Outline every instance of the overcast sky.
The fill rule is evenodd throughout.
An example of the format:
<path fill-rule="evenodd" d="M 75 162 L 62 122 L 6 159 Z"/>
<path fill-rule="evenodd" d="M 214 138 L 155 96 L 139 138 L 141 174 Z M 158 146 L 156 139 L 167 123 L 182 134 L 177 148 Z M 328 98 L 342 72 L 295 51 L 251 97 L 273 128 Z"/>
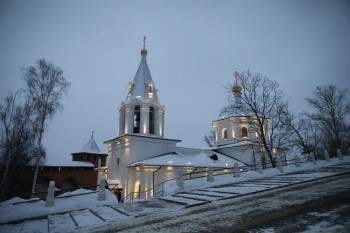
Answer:
<path fill-rule="evenodd" d="M 206 146 L 203 142 L 203 135 L 210 131 L 212 121 L 218 119 L 219 110 L 226 104 L 224 86 L 232 82 L 234 69 L 240 72 L 249 69 L 253 72 L 259 72 L 273 80 L 277 80 L 295 113 L 308 109 L 304 97 L 310 97 L 316 85 L 335 84 L 342 88 L 350 88 L 350 1 L 320 1 L 312 0 L 290 1 L 233 1 L 196 0 L 158 1 L 100 1 L 78 0 L 44 1 L 30 0 L 26 1 L 0 0 L 0 94 L 1 104 L 10 89 L 15 91 L 23 86 L 21 68 L 33 65 L 37 59 L 45 58 L 64 70 L 64 76 L 71 84 L 68 96 L 63 99 L 64 111 L 57 113 L 50 123 L 45 139 L 48 161 L 71 161 L 71 153 L 79 151 L 91 136 L 91 130 L 95 131 L 94 138 L 102 151 L 107 152 L 107 146 L 102 142 L 117 137 L 118 118 L 117 109 L 120 102 L 125 100 L 127 93 L 127 83 L 132 81 L 141 59 L 140 54 L 143 44 L 143 36 L 147 36 L 148 64 L 157 89 L 160 102 L 167 107 L 165 122 L 165 137 L 182 140 L 179 146 L 201 148 Z"/>

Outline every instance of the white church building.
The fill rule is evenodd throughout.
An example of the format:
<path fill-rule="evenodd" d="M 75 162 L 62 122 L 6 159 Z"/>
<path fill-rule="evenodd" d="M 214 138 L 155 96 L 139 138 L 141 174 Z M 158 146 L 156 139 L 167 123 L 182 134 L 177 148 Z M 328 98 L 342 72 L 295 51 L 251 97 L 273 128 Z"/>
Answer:
<path fill-rule="evenodd" d="M 119 130 L 118 137 L 104 142 L 108 146 L 107 169 L 107 181 L 118 184 L 118 188 L 122 190 L 122 198 L 131 193 L 145 198 L 152 196 L 158 191 L 155 187 L 165 181 L 176 178 L 179 169 L 185 174 L 192 173 L 191 177 L 199 176 L 199 172 L 205 173 L 211 167 L 223 173 L 233 168 L 235 163 L 242 167 L 248 165 L 255 166 L 257 159 L 264 159 L 261 146 L 257 141 L 256 135 L 244 121 L 245 116 L 224 116 L 217 120 L 213 121 L 212 125 L 216 133 L 216 146 L 206 149 L 199 149 L 176 147 L 181 140 L 166 138 L 164 120 L 166 111 L 165 106 L 160 103 L 155 83 L 152 78 L 146 59 L 148 52 L 144 46 L 141 52 L 141 61 L 133 81 L 128 84 L 128 91 L 125 101 L 120 103 L 118 108 L 119 116 Z M 237 95 L 242 88 L 236 84 Z"/>

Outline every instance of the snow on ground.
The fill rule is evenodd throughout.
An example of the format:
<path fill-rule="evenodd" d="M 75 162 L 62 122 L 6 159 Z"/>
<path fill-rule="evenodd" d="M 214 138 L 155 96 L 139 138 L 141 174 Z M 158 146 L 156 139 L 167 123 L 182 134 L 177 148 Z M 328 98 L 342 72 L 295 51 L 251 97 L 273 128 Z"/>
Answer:
<path fill-rule="evenodd" d="M 301 233 L 346 233 L 350 232 L 350 216 L 344 214 L 345 210 L 350 207 L 347 205 L 343 205 L 330 210 L 326 211 L 306 213 L 293 219 L 294 228 L 295 230 L 295 224 L 299 224 L 300 228 L 305 228 L 304 229 L 296 232 Z M 249 231 L 249 233 L 271 233 L 280 232 L 284 229 L 288 229 L 289 224 L 288 226 L 286 226 L 289 222 L 285 221 L 279 224 L 277 222 L 276 226 L 271 227 L 271 226 L 264 228 L 260 228 L 253 230 Z"/>
<path fill-rule="evenodd" d="M 10 221 L 46 215 L 56 213 L 67 212 L 73 210 L 75 210 L 116 203 L 117 199 L 115 195 L 110 192 L 111 191 L 106 190 L 106 201 L 98 201 L 97 194 L 99 193 L 89 190 L 79 189 L 72 192 L 67 192 L 55 198 L 55 203 L 54 207 L 45 207 L 45 202 L 37 198 L 26 200 L 16 197 L 0 204 L 0 223 L 4 223 Z M 84 194 L 86 195 L 71 196 L 78 194 Z"/>
<path fill-rule="evenodd" d="M 331 222 L 326 220 L 324 220 L 316 224 L 308 227 L 308 230 L 299 233 L 333 233 L 350 232 L 350 220 L 349 220 L 342 225 L 333 225 L 335 224 Z"/>
<path fill-rule="evenodd" d="M 309 213 L 308 215 L 314 216 L 323 219 L 327 219 L 325 220 L 321 220 L 317 223 L 310 226 L 308 226 L 308 229 L 300 233 L 312 233 L 316 232 L 321 233 L 328 233 L 335 232 L 333 233 L 346 232 L 350 232 L 350 216 L 347 216 L 344 222 L 344 217 L 341 217 L 339 213 L 340 212 L 344 209 L 348 209 L 349 207 L 348 205 L 344 205 L 337 208 L 331 211 L 324 213 L 317 212 Z M 340 220 L 342 219 L 343 221 Z"/>
<path fill-rule="evenodd" d="M 146 215 L 151 214 L 151 212 L 164 211 L 163 209 L 171 209 L 175 207 L 167 208 L 161 205 L 154 200 L 150 202 L 130 203 L 125 203 L 122 205 L 117 204 L 116 196 L 106 189 L 106 201 L 98 201 L 97 196 L 98 193 L 89 190 L 79 189 L 75 191 L 66 193 L 55 198 L 55 207 L 45 207 L 45 202 L 39 199 L 34 199 L 26 200 L 19 198 L 14 198 L 0 204 L 0 224 L 11 221 L 50 215 L 62 213 L 59 215 L 55 215 L 58 224 L 58 217 L 64 217 L 64 213 L 75 210 L 74 217 L 78 221 L 78 225 L 86 225 L 90 223 L 89 216 L 93 217 L 90 212 L 86 210 L 88 208 L 97 213 L 101 211 L 101 216 L 108 216 L 108 211 L 110 212 L 114 210 L 101 207 L 108 205 L 114 206 L 118 205 L 118 208 L 128 213 L 133 213 L 133 209 L 138 213 L 142 213 Z M 184 181 L 186 190 L 201 189 L 228 184 L 237 183 L 249 180 L 282 175 L 276 168 L 264 169 L 262 174 L 252 171 L 242 173 L 240 178 L 236 178 L 232 175 L 225 175 L 215 176 L 213 182 L 206 181 L 206 178 L 201 178 Z M 343 160 L 334 157 L 330 162 L 324 161 L 317 161 L 317 165 L 310 163 L 304 163 L 298 168 L 293 165 L 284 167 L 284 174 L 302 171 L 307 171 L 316 170 L 323 167 L 350 162 L 350 156 L 346 156 Z M 39 222 L 28 221 L 15 225 L 7 225 L 6 232 L 13 228 L 10 232 L 18 232 L 18 229 L 33 229 L 32 224 L 40 226 L 48 224 L 45 221 L 35 220 Z M 179 190 L 176 181 L 170 181 L 164 185 L 164 190 L 167 196 Z M 327 169 L 323 172 L 312 172 L 300 175 L 306 179 L 318 178 L 328 174 Z M 241 191 L 252 189 L 249 184 L 245 184 Z M 231 187 L 223 187 L 228 191 Z M 77 194 L 84 194 L 86 195 L 71 196 Z M 268 188 L 261 186 L 261 190 Z M 237 187 L 232 190 L 237 192 Z M 121 217 L 115 219 L 126 219 Z M 275 186 L 272 183 L 268 186 Z M 112 218 L 108 220 L 114 221 Z M 296 177 L 298 175 L 291 175 Z M 257 187 L 260 185 L 254 185 Z"/>
<path fill-rule="evenodd" d="M 240 178 L 235 178 L 232 174 L 228 174 L 224 175 L 214 176 L 214 182 L 208 182 L 206 178 L 200 178 L 188 180 L 184 181 L 186 191 L 188 190 L 201 189 L 213 186 L 218 186 L 228 184 L 235 182 L 239 183 L 244 181 L 261 178 L 268 177 L 276 176 L 281 174 L 278 169 L 274 168 L 263 169 L 263 174 L 261 174 L 256 171 L 242 172 Z M 292 173 L 302 171 L 315 170 L 327 166 L 340 164 L 346 162 L 350 162 L 350 156 L 345 156 L 342 160 L 338 158 L 333 158 L 328 162 L 323 160 L 321 161 L 316 161 L 316 164 L 309 162 L 301 164 L 301 167 L 297 167 L 294 165 L 289 165 L 284 167 L 284 174 Z M 168 182 L 163 185 L 164 196 L 168 196 L 173 194 L 173 193 L 182 191 L 176 183 L 176 179 Z M 313 173 L 309 178 L 318 178 L 319 173 Z"/>

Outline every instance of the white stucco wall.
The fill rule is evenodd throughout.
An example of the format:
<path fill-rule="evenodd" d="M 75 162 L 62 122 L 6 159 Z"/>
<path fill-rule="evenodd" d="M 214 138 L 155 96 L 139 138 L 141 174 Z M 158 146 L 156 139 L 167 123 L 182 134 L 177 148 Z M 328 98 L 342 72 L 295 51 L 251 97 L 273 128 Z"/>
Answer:
<path fill-rule="evenodd" d="M 174 140 L 155 137 L 148 137 L 133 135 L 126 135 L 106 142 L 108 145 L 108 158 L 107 162 L 108 170 L 107 179 L 117 181 L 127 194 L 135 190 L 135 182 L 140 182 L 143 191 L 147 188 L 152 186 L 152 182 L 144 179 L 151 179 L 153 174 L 147 174 L 154 171 L 152 169 L 144 170 L 145 173 L 142 177 L 139 170 L 134 170 L 128 167 L 130 164 L 156 156 L 173 152 L 175 151 L 176 144 L 179 140 Z M 119 166 L 117 163 L 119 157 Z"/>

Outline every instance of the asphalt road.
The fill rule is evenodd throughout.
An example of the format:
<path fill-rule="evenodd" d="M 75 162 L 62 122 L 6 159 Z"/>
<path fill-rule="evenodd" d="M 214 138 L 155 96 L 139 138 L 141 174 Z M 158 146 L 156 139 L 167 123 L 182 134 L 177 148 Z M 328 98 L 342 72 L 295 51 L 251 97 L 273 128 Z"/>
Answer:
<path fill-rule="evenodd" d="M 272 227 L 278 232 L 302 232 L 317 221 L 321 221 L 319 216 L 311 213 L 317 212 L 320 213 L 328 212 L 338 208 L 339 212 L 335 220 L 340 225 L 342 220 L 347 221 L 350 215 L 350 174 L 346 174 L 333 177 L 295 185 L 283 188 L 265 191 L 260 193 L 233 198 L 228 200 L 216 201 L 205 205 L 168 213 L 164 214 L 146 216 L 138 218 L 122 223 L 115 224 L 111 223 L 95 231 L 100 233 L 105 232 L 264 232 L 260 229 L 267 229 Z M 329 219 L 329 215 L 324 215 L 324 217 Z"/>

